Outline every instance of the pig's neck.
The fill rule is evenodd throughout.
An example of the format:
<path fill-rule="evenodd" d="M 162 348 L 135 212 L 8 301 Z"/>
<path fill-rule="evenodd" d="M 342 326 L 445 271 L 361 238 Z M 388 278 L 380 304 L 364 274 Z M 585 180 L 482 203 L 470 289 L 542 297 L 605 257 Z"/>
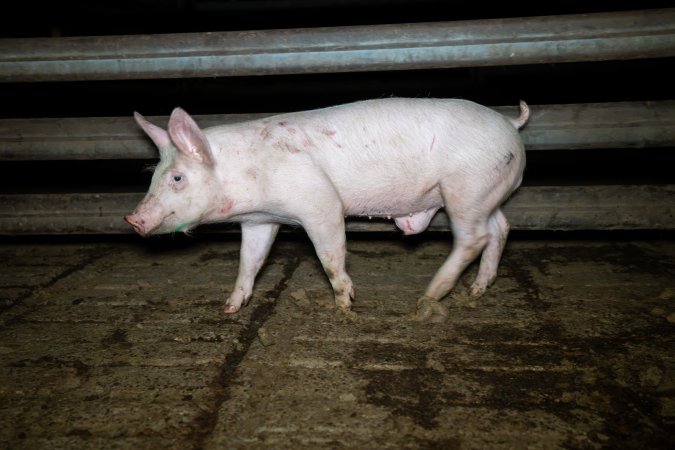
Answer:
<path fill-rule="evenodd" d="M 254 198 L 257 192 L 257 186 L 254 184 L 249 184 L 242 182 L 240 174 L 246 171 L 246 167 L 235 160 L 221 158 L 213 184 L 205 195 L 209 195 L 211 199 L 209 203 L 209 208 L 201 215 L 201 223 L 234 221 L 238 221 L 238 217 L 252 212 L 252 207 L 254 203 Z"/>
<path fill-rule="evenodd" d="M 257 127 L 230 125 L 204 130 L 214 150 L 217 163 L 213 184 L 206 189 L 206 195 L 212 196 L 209 207 L 202 216 L 202 222 L 227 222 L 264 221 L 268 219 L 284 223 L 296 223 L 285 215 L 285 211 L 277 210 L 274 203 L 267 202 L 270 196 L 269 186 L 273 185 L 265 169 L 269 164 L 269 155 L 263 151 L 253 151 L 253 149 L 262 146 L 260 142 L 260 130 L 264 123 Z"/>

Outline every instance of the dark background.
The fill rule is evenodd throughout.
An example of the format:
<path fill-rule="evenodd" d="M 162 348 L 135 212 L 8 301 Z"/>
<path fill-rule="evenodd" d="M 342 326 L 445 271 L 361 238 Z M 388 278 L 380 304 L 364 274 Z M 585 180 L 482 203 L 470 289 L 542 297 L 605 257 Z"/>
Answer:
<path fill-rule="evenodd" d="M 23 83 L 0 84 L 1 118 L 129 116 L 136 110 L 146 115 L 167 115 L 177 105 L 193 114 L 295 111 L 385 96 L 466 98 L 487 105 L 515 105 L 521 97 L 531 105 L 540 104 L 675 100 L 674 57 L 642 60 L 357 73 L 118 81 Z M 137 0 L 95 1 L 5 2 L 0 25 L 0 38 L 170 33 L 447 21 L 644 9 L 673 6 L 672 1 L 554 2 L 458 2 L 434 0 L 277 0 Z M 608 150 L 529 152 L 525 184 L 626 184 L 675 182 L 673 149 Z M 2 192 L 144 191 L 151 175 L 141 169 L 153 161 L 52 161 L 44 162 L 3 162 Z"/>

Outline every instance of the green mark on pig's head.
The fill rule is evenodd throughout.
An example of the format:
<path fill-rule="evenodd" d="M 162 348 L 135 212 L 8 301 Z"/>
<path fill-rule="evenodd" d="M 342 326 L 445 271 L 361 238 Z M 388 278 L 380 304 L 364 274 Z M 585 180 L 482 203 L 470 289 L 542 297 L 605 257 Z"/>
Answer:
<path fill-rule="evenodd" d="M 175 228 L 173 231 L 174 233 L 183 232 L 189 227 L 189 223 L 182 223 L 175 227 Z"/>

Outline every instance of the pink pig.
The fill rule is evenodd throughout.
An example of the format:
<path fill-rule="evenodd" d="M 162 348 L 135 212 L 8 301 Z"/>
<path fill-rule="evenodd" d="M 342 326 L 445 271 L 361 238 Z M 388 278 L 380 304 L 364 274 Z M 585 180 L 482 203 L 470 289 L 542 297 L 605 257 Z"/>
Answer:
<path fill-rule="evenodd" d="M 479 297 L 496 278 L 497 268 L 510 226 L 499 207 L 521 183 L 525 162 L 524 148 L 517 130 L 527 122 L 530 109 L 521 101 L 519 118 L 509 118 L 481 105 L 463 100 L 389 98 L 355 103 L 311 111 L 286 114 L 248 122 L 200 129 L 191 117 L 179 107 L 172 112 L 166 132 L 136 113 L 134 118 L 160 150 L 160 159 L 146 197 L 125 220 L 141 235 L 187 231 L 202 223 L 241 222 L 242 240 L 239 271 L 234 289 L 225 305 L 225 313 L 236 313 L 251 297 L 255 277 L 265 261 L 280 224 L 300 225 L 306 230 L 332 286 L 337 307 L 349 312 L 354 294 L 351 280 L 345 269 L 345 216 L 393 217 L 396 224 L 406 235 L 423 232 L 438 209 L 444 208 L 451 220 L 455 246 L 418 301 L 418 315 L 422 320 L 448 314 L 438 303 L 455 285 L 464 268 L 482 252 L 478 273 L 469 294 Z"/>

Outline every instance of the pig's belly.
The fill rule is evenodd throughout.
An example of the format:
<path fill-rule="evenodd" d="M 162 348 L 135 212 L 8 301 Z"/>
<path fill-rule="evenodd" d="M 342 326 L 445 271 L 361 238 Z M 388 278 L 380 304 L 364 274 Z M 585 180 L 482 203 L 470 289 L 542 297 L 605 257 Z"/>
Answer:
<path fill-rule="evenodd" d="M 400 187 L 395 187 L 388 189 L 361 189 L 355 190 L 347 188 L 340 192 L 345 212 L 347 216 L 394 217 L 400 217 L 432 209 L 437 209 L 443 207 L 443 203 L 438 186 L 425 189 L 407 189 Z"/>

